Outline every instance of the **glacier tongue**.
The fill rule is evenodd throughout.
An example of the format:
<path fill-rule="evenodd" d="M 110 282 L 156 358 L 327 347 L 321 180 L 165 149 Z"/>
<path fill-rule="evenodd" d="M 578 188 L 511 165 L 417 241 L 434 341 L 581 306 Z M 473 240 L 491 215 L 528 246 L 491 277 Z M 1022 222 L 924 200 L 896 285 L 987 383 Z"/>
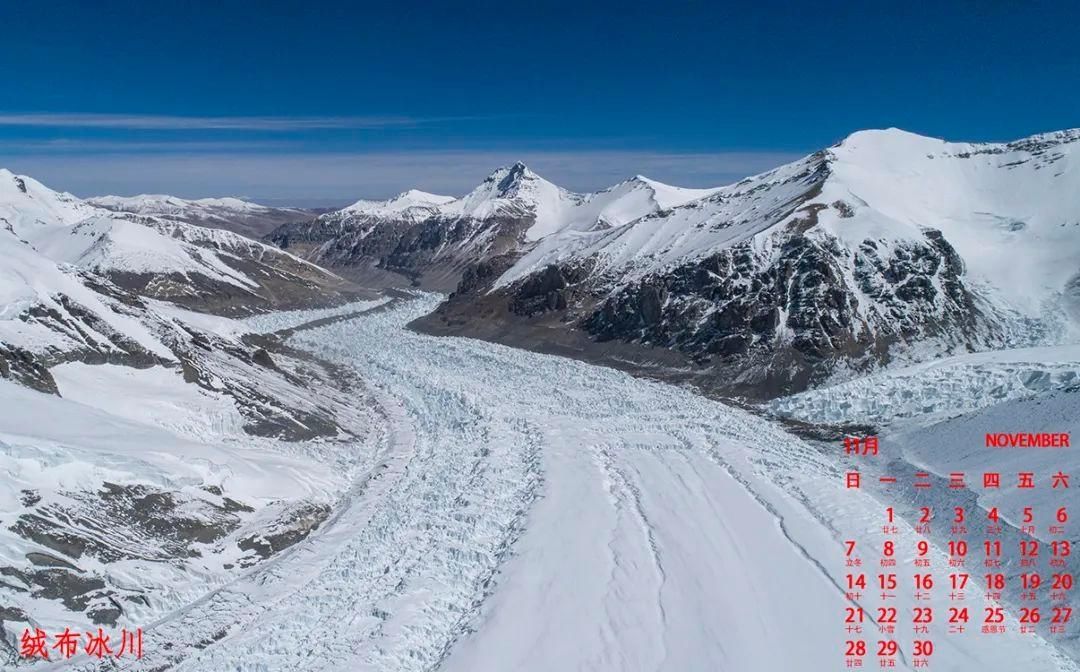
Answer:
<path fill-rule="evenodd" d="M 993 351 L 955 356 L 891 370 L 777 399 L 767 404 L 770 410 L 782 416 L 813 423 L 864 424 L 887 426 L 902 421 L 919 424 L 928 424 L 1011 400 L 1027 398 L 1046 392 L 1076 387 L 1080 378 L 1080 346 L 1068 345 Z"/>

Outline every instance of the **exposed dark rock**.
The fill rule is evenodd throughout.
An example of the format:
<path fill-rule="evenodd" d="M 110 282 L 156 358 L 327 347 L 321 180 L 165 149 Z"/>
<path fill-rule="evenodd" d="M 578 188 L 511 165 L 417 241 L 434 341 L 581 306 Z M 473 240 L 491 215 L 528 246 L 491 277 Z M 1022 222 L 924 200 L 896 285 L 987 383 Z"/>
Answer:
<path fill-rule="evenodd" d="M 36 587 L 31 593 L 34 597 L 61 601 L 69 609 L 75 611 L 84 611 L 94 599 L 101 596 L 106 584 L 101 578 L 79 574 L 62 568 L 48 568 L 27 572 L 22 575 L 28 583 Z"/>
<path fill-rule="evenodd" d="M 5 606 L 0 606 L 0 624 L 1 624 L 7 621 L 24 622 L 28 622 L 28 616 L 20 608 Z"/>
<path fill-rule="evenodd" d="M 615 341 L 680 351 L 706 374 L 720 376 L 719 389 L 731 394 L 766 397 L 798 391 L 831 375 L 840 361 L 850 368 L 868 370 L 888 362 L 892 346 L 934 336 L 957 347 L 1000 337 L 963 283 L 963 261 L 938 230 L 927 229 L 922 241 L 890 246 L 888 254 L 872 239 L 851 250 L 815 227 L 824 205 L 791 205 L 794 216 L 784 230 L 775 233 L 773 250 L 764 252 L 746 242 L 646 277 L 612 292 L 604 289 L 605 278 L 594 275 L 594 260 L 545 267 L 508 287 L 489 294 L 488 290 L 507 264 L 474 266 L 465 272 L 459 289 L 426 325 L 438 333 L 492 334 L 503 340 L 516 331 L 506 325 L 514 319 L 544 317 L 544 324 L 573 324 L 607 347 Z M 860 294 L 872 299 L 873 306 L 859 306 Z M 490 329 L 479 327 L 479 320 L 497 321 Z M 500 295 L 505 303 L 503 316 L 495 306 Z"/>
<path fill-rule="evenodd" d="M 106 606 L 87 609 L 86 614 L 95 625 L 102 625 L 115 626 L 122 612 L 120 606 L 109 596 L 110 603 Z"/>
<path fill-rule="evenodd" d="M 465 269 L 454 293 L 458 295 L 467 295 L 490 285 L 516 261 L 516 255 L 501 255 L 469 264 Z"/>
<path fill-rule="evenodd" d="M 26 554 L 27 559 L 32 565 L 47 567 L 59 567 L 77 571 L 81 571 L 74 565 L 60 558 L 46 553 L 32 552 Z"/>
<path fill-rule="evenodd" d="M 829 376 L 837 362 L 843 359 L 855 367 L 872 367 L 887 361 L 890 344 L 935 334 L 960 342 L 972 338 L 981 315 L 961 279 L 963 268 L 960 258 L 938 231 L 927 231 L 925 242 L 895 249 L 891 257 L 882 258 L 874 241 L 867 241 L 852 255 L 827 236 L 806 236 L 804 224 L 797 222 L 791 225 L 775 259 L 759 258 L 748 244 L 737 245 L 710 257 L 644 279 L 615 293 L 581 321 L 582 327 L 602 341 L 621 340 L 677 348 L 705 364 L 713 356 L 726 360 L 739 357 L 749 368 L 766 361 L 773 374 L 788 378 L 773 393 L 796 391 L 797 386 Z M 883 314 L 867 325 L 860 316 L 857 295 L 845 280 L 849 266 L 861 292 L 886 305 L 897 305 L 899 317 Z M 939 299 L 937 285 L 946 292 L 944 305 Z"/>
<path fill-rule="evenodd" d="M 519 315 L 527 316 L 540 312 L 565 309 L 567 304 L 566 297 L 564 290 L 568 287 L 568 283 L 560 268 L 554 265 L 550 265 L 538 273 L 529 276 L 517 291 L 510 305 L 511 311 Z"/>
<path fill-rule="evenodd" d="M 230 533 L 241 523 L 238 513 L 252 511 L 247 507 L 226 497 L 222 506 L 198 500 L 180 499 L 177 494 L 143 485 L 123 485 L 105 483 L 99 492 L 68 492 L 68 497 L 80 503 L 76 506 L 46 505 L 21 515 L 10 529 L 23 537 L 68 558 L 77 560 L 85 554 L 92 555 L 102 561 L 111 562 L 126 558 L 161 560 L 194 556 L 200 554 L 195 545 L 211 543 Z M 45 553 L 35 553 L 27 556 L 32 563 L 75 568 L 73 563 Z"/>
<path fill-rule="evenodd" d="M 346 212 L 331 213 L 313 221 L 282 226 L 266 237 L 269 242 L 351 277 L 394 286 L 394 282 L 372 276 L 372 271 L 394 274 L 399 278 L 398 284 L 441 290 L 461 289 L 460 284 L 471 267 L 473 275 L 491 270 L 480 265 L 510 253 L 519 254 L 525 230 L 534 222 L 532 212 L 508 210 L 501 214 L 483 219 L 435 215 L 420 220 L 387 218 Z"/>
<path fill-rule="evenodd" d="M 306 504 L 287 512 L 274 524 L 268 530 L 256 535 L 240 539 L 238 543 L 239 549 L 252 551 L 260 558 L 267 558 L 303 540 L 319 527 L 330 514 L 330 508 L 324 505 Z M 251 565 L 252 561 L 244 561 L 241 566 Z"/>
<path fill-rule="evenodd" d="M 41 357 L 24 349 L 12 346 L 4 343 L 0 343 L 0 377 L 12 380 L 27 387 L 49 394 L 59 395 L 56 383 Z"/>
<path fill-rule="evenodd" d="M 831 204 L 833 208 L 837 210 L 840 217 L 843 218 L 850 218 L 854 216 L 854 209 L 844 201 L 838 200 Z"/>
<path fill-rule="evenodd" d="M 266 368 L 277 370 L 277 366 L 268 352 L 264 348 L 259 348 L 252 354 L 252 361 L 257 364 Z"/>

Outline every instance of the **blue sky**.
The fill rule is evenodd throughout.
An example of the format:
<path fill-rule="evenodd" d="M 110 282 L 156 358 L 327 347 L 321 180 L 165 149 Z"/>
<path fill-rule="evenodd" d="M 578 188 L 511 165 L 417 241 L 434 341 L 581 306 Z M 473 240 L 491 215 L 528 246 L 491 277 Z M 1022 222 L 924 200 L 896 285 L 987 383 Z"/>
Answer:
<path fill-rule="evenodd" d="M 637 173 L 686 187 L 723 184 L 833 143 L 857 129 L 892 126 L 954 140 L 1005 140 L 1080 125 L 1080 50 L 1075 49 L 1078 3 L 944 2 L 929 8 L 910 3 L 606 3 L 502 2 L 400 4 L 285 2 L 10 2 L 1 4 L 0 164 L 78 194 L 168 192 L 186 196 L 239 195 L 267 201 L 328 204 L 392 194 L 412 186 L 449 194 L 464 192 L 498 166 L 520 158 L 557 183 L 577 190 L 596 189 Z"/>

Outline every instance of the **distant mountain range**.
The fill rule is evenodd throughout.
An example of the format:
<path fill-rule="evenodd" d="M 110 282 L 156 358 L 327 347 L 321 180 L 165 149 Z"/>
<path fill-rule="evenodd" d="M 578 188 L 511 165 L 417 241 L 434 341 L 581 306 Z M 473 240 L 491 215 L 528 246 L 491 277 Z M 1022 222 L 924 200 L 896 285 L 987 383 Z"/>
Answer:
<path fill-rule="evenodd" d="M 273 208 L 235 198 L 209 198 L 190 200 L 167 195 L 144 195 L 130 197 L 114 196 L 104 196 L 87 199 L 88 203 L 113 211 L 178 219 L 186 223 L 213 228 L 226 229 L 254 238 L 259 238 L 282 224 L 312 217 L 312 212 L 297 208 Z"/>
<path fill-rule="evenodd" d="M 83 201 L 6 172 L 0 224 L 53 261 L 78 264 L 142 294 L 195 307 L 242 312 L 302 302 L 347 279 L 364 286 L 413 286 L 450 294 L 438 311 L 414 325 L 430 332 L 466 335 L 593 360 L 693 383 L 721 394 L 768 398 L 901 363 L 965 352 L 1073 340 L 1080 285 L 1080 190 L 1076 155 L 1080 131 L 1060 131 L 1002 144 L 950 143 L 893 129 L 855 133 L 833 147 L 732 185 L 708 189 L 682 189 L 637 176 L 596 193 L 574 193 L 545 180 L 521 163 L 499 169 L 461 198 L 411 190 L 385 201 L 364 200 L 327 213 L 266 207 L 231 198 L 186 200 L 169 196 L 101 197 Z M 222 230 L 263 237 L 264 244 Z"/>
<path fill-rule="evenodd" d="M 1080 282 L 1080 182 L 1076 156 L 1080 130 L 1049 133 L 1003 144 L 951 143 L 892 129 L 855 133 L 837 145 L 736 184 L 712 189 L 681 189 L 638 176 L 600 192 L 578 195 L 552 184 L 519 163 L 496 171 L 462 199 L 410 191 L 384 202 L 361 201 L 344 209 L 278 227 L 266 239 L 307 259 L 369 283 L 401 282 L 454 293 L 435 315 L 417 325 L 436 332 L 469 335 L 656 371 L 730 394 L 768 397 L 874 369 L 888 363 L 1021 344 L 1069 340 Z"/>
<path fill-rule="evenodd" d="M 480 262 L 498 258 L 515 260 L 542 240 L 619 228 L 643 217 L 708 196 L 716 190 L 680 189 L 638 176 L 596 194 L 575 194 L 550 183 L 520 163 L 497 170 L 467 196 L 456 198 L 411 190 L 385 201 L 360 201 L 339 211 L 329 212 L 311 220 L 285 224 L 268 235 L 267 239 L 310 260 L 369 281 L 400 282 L 403 275 L 422 288 L 450 291 L 456 288 L 466 270 Z M 386 271 L 398 274 L 398 278 L 387 276 Z"/>

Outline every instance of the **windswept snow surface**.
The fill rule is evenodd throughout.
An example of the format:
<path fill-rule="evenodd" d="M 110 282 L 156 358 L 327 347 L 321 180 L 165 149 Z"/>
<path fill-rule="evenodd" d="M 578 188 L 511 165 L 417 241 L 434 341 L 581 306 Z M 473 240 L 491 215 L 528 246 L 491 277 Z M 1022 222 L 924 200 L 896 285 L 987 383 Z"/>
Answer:
<path fill-rule="evenodd" d="M 440 298 L 428 295 L 295 335 L 290 342 L 354 369 L 378 388 L 391 421 L 376 468 L 344 494 L 344 504 L 315 536 L 148 628 L 145 658 L 128 669 L 151 669 L 170 660 L 179 670 L 522 671 L 823 671 L 843 667 L 843 538 L 881 547 L 881 510 L 869 496 L 842 489 L 840 471 L 825 454 L 764 420 L 676 388 L 586 364 L 465 339 L 426 337 L 405 330 L 407 322 L 431 310 Z M 1077 670 L 1037 635 L 1018 636 L 1014 622 L 1005 636 L 939 635 L 932 669 L 954 671 Z M 913 551 L 916 535 L 901 524 L 897 547 Z M 899 557 L 903 570 L 910 570 L 913 557 Z M 912 605 L 897 597 L 902 614 Z M 906 652 L 911 639 L 898 636 Z M 907 655 L 896 666 L 908 670 Z"/>

